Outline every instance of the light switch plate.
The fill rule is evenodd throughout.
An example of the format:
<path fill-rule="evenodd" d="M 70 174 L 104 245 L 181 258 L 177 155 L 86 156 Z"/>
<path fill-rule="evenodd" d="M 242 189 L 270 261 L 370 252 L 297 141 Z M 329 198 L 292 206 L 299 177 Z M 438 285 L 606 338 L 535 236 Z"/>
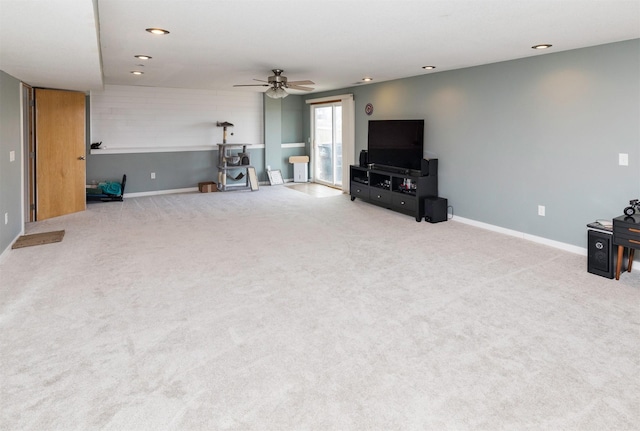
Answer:
<path fill-rule="evenodd" d="M 14 162 L 15 160 L 15 151 L 11 150 L 13 151 L 10 151 L 9 156 L 9 160 L 10 162 Z"/>
<path fill-rule="evenodd" d="M 545 216 L 546 214 L 546 210 L 545 206 L 541 205 L 538 205 L 538 215 L 541 216 Z"/>
<path fill-rule="evenodd" d="M 622 166 L 628 166 L 628 154 L 624 153 L 619 153 L 619 165 Z"/>

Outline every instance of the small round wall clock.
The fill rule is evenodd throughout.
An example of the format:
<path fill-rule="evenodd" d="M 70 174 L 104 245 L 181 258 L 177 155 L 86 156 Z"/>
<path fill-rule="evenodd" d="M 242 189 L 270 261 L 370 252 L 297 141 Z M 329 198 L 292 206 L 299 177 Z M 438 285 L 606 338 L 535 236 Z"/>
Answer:
<path fill-rule="evenodd" d="M 373 113 L 374 109 L 373 105 L 371 103 L 367 103 L 365 107 L 365 111 L 366 115 L 371 115 Z"/>

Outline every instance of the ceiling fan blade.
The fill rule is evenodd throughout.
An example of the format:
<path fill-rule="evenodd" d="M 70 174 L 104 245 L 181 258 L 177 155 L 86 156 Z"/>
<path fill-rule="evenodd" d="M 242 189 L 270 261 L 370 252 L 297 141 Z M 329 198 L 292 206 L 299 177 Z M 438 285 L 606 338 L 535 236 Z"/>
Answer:
<path fill-rule="evenodd" d="M 270 85 L 266 84 L 250 84 L 246 85 L 233 85 L 233 87 L 247 87 L 254 86 L 267 87 Z"/>
<path fill-rule="evenodd" d="M 311 91 L 315 89 L 314 88 L 301 86 L 299 85 L 291 85 L 290 82 L 287 86 L 287 88 L 291 89 L 307 91 Z"/>
<path fill-rule="evenodd" d="M 308 80 L 304 80 L 302 81 L 288 81 L 288 85 L 314 85 L 316 84 L 312 81 Z"/>

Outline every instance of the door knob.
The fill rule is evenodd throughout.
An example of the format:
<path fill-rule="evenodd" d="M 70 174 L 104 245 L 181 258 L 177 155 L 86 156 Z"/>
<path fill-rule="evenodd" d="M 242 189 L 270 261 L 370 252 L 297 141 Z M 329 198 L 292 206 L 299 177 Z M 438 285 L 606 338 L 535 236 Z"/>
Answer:
<path fill-rule="evenodd" d="M 77 158 L 79 159 L 77 160 L 86 160 L 85 156 L 81 156 Z"/>

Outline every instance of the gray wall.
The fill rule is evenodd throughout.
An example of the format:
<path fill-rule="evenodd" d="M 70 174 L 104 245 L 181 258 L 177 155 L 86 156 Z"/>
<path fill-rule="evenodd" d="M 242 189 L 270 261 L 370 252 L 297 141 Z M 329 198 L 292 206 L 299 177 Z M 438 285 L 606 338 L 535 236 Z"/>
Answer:
<path fill-rule="evenodd" d="M 0 70 L 0 254 L 4 251 L 22 231 L 23 221 L 22 209 L 21 168 L 23 164 L 21 146 L 21 110 L 20 106 L 21 94 L 21 86 L 20 81 Z M 9 162 L 9 155 L 11 151 L 15 151 L 15 162 Z M 8 213 L 8 222 L 5 226 L 5 213 Z"/>
<path fill-rule="evenodd" d="M 218 151 L 186 151 L 184 152 L 172 152 L 87 155 L 87 181 L 119 181 L 123 174 L 127 175 L 126 193 L 152 192 L 196 187 L 199 182 L 212 181 L 217 181 L 217 165 Z M 259 149 L 249 150 L 252 166 L 264 166 L 264 151 Z M 156 179 L 151 179 L 151 172 L 156 173 Z"/>
<path fill-rule="evenodd" d="M 282 143 L 298 143 L 302 142 L 303 136 L 309 132 L 303 128 L 303 115 L 305 112 L 305 105 L 303 97 L 298 95 L 290 95 L 283 99 L 282 100 Z"/>
<path fill-rule="evenodd" d="M 274 99 L 264 96 L 264 122 L 265 166 L 273 170 L 281 169 L 283 165 L 282 162 L 281 145 L 282 141 L 282 105 L 283 99 Z M 265 176 L 258 176 L 263 180 Z"/>
<path fill-rule="evenodd" d="M 308 155 L 306 148 L 282 148 L 280 144 L 295 143 L 302 143 L 304 133 L 303 124 L 304 102 L 302 96 L 290 95 L 283 99 L 271 99 L 265 96 L 264 101 L 265 153 L 265 163 L 262 167 L 270 166 L 272 170 L 280 169 L 284 179 L 293 179 L 293 166 L 288 162 L 289 156 Z M 259 178 L 266 181 L 266 172 L 263 177 L 259 173 Z"/>
<path fill-rule="evenodd" d="M 581 247 L 586 247 L 586 224 L 599 218 L 609 219 L 620 215 L 630 199 L 640 197 L 640 39 L 452 71 L 427 74 L 412 78 L 366 85 L 308 96 L 312 98 L 353 92 L 356 106 L 356 154 L 367 147 L 367 120 L 425 118 L 425 156 L 439 158 L 439 194 L 447 198 L 457 216 Z M 629 153 L 629 166 L 618 166 L 618 153 Z M 374 114 L 368 117 L 363 111 L 367 102 L 374 105 Z M 546 217 L 537 216 L 538 204 L 546 207 Z"/>

